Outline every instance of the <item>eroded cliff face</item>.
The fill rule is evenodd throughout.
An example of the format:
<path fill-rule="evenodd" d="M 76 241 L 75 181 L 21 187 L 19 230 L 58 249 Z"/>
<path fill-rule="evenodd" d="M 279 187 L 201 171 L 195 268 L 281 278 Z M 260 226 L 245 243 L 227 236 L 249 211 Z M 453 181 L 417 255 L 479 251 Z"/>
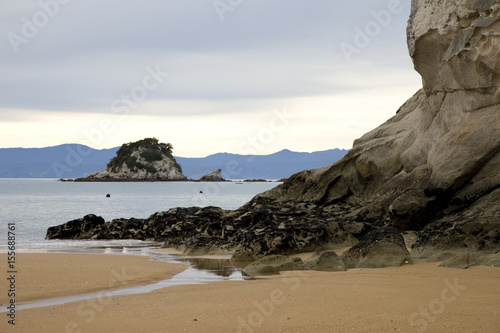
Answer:
<path fill-rule="evenodd" d="M 500 200 L 500 177 L 500 1 L 466 0 L 414 0 L 407 31 L 409 51 L 416 69 L 422 76 L 423 88 L 405 103 L 393 118 L 354 142 L 353 148 L 343 159 L 325 168 L 298 173 L 280 186 L 255 198 L 254 200 L 270 199 L 280 202 L 312 202 L 325 208 L 341 203 L 352 205 L 348 217 L 381 225 L 393 225 L 404 230 L 420 230 L 428 224 L 446 221 L 453 223 L 479 222 L 498 229 L 500 225 Z M 490 236 L 482 247 L 500 248 L 500 238 L 492 240 Z"/>

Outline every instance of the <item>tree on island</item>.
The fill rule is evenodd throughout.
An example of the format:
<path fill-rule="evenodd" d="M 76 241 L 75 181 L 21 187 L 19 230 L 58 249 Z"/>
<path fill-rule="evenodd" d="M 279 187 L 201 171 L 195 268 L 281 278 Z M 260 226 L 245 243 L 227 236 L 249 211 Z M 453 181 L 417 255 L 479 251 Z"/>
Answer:
<path fill-rule="evenodd" d="M 137 157 L 132 156 L 132 153 L 140 148 L 144 148 L 140 155 L 143 159 L 150 163 L 162 160 L 164 155 L 165 155 L 174 161 L 176 167 L 182 174 L 182 168 L 176 161 L 172 154 L 173 148 L 172 144 L 168 143 L 160 143 L 157 138 L 153 137 L 154 138 L 146 138 L 140 141 L 123 144 L 117 152 L 116 156 L 109 161 L 106 170 L 113 172 L 115 172 L 125 163 L 130 170 L 138 170 L 143 169 L 151 173 L 156 173 L 157 171 L 152 165 L 145 165 L 142 163 L 138 162 Z"/>

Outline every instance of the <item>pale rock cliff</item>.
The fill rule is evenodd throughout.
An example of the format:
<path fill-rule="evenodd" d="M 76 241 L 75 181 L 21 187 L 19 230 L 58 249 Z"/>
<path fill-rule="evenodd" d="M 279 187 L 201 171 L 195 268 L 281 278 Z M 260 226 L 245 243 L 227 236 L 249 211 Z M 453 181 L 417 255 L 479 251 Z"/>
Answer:
<path fill-rule="evenodd" d="M 295 174 L 281 186 L 254 198 L 255 201 L 270 200 L 278 202 L 311 202 L 325 209 L 340 203 L 347 204 L 351 207 L 346 216 L 351 219 L 372 222 L 377 225 L 392 225 L 404 230 L 423 230 L 416 244 L 414 253 L 425 256 L 439 247 L 445 234 L 449 237 L 449 247 L 494 251 L 500 250 L 500 26 L 500 1 L 453 0 L 412 0 L 412 9 L 407 31 L 409 51 L 416 69 L 422 76 L 423 88 L 405 103 L 393 118 L 354 142 L 352 150 L 341 160 L 327 167 Z M 474 231 L 475 237 L 460 237 L 450 229 L 467 226 Z M 432 233 L 427 232 L 437 224 L 441 225 Z"/>

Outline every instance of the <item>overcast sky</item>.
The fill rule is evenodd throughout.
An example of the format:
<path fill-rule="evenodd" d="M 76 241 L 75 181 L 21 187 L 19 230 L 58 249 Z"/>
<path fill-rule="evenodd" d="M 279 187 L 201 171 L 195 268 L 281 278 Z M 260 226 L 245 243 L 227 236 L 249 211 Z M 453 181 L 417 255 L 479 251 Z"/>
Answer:
<path fill-rule="evenodd" d="M 173 143 L 175 156 L 204 156 L 218 152 L 249 154 L 269 154 L 285 148 L 296 151 L 312 151 L 351 147 L 353 140 L 385 121 L 421 87 L 421 79 L 413 69 L 406 45 L 406 24 L 410 9 L 410 0 L 354 0 L 348 1 L 314 0 L 149 0 L 142 1 L 94 0 L 3 0 L 0 7 L 0 147 L 42 147 L 68 143 L 81 143 L 97 148 L 108 148 L 147 137 L 157 137 L 160 141 Z"/>

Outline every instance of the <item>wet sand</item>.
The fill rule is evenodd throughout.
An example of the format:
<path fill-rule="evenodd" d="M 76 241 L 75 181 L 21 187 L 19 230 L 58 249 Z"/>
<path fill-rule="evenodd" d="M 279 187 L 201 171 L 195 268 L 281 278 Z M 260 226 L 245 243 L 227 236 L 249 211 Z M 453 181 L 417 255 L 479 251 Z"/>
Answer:
<path fill-rule="evenodd" d="M 16 302 L 22 302 L 81 294 L 104 290 L 111 290 L 160 281 L 183 271 L 188 266 L 181 264 L 173 264 L 151 260 L 146 256 L 94 254 L 36 253 L 17 253 L 16 258 L 16 267 L 17 271 L 16 278 Z M 0 298 L 0 304 L 6 304 L 10 299 L 7 294 L 7 280 L 2 278 Z M 7 268 L 7 254 L 0 254 L 0 263 L 4 263 Z"/>
<path fill-rule="evenodd" d="M 472 267 L 466 270 L 439 268 L 434 264 L 418 261 L 414 264 L 396 268 L 350 270 L 346 272 L 290 272 L 263 279 L 234 282 L 218 282 L 202 285 L 173 286 L 144 294 L 107 297 L 55 306 L 17 311 L 16 330 L 8 329 L 5 316 L 0 323 L 0 332 L 500 332 L 500 269 L 489 267 Z M 106 278 L 98 278 L 103 274 L 110 278 L 110 267 L 95 264 L 104 259 L 104 255 L 88 255 L 89 261 L 65 267 L 65 274 L 79 279 L 77 284 L 70 278 L 61 281 L 62 262 L 53 270 L 47 270 L 44 261 L 55 254 L 38 254 L 24 274 L 40 275 L 53 286 L 70 284 L 81 291 L 81 281 L 94 281 L 94 287 L 100 285 L 106 287 Z M 114 270 L 123 269 L 138 280 L 142 270 L 131 266 L 133 258 L 125 256 L 114 256 Z M 54 295 L 54 290 L 25 281 L 19 283 L 28 295 Z M 66 260 L 73 262 L 79 255 L 68 254 Z M 132 265 L 147 264 L 148 260 L 140 260 Z M 65 292 L 75 291 L 68 287 Z M 94 266 L 92 271 L 86 265 Z M 33 255 L 25 255 L 25 260 Z M 173 270 L 181 268 L 174 265 Z"/>

